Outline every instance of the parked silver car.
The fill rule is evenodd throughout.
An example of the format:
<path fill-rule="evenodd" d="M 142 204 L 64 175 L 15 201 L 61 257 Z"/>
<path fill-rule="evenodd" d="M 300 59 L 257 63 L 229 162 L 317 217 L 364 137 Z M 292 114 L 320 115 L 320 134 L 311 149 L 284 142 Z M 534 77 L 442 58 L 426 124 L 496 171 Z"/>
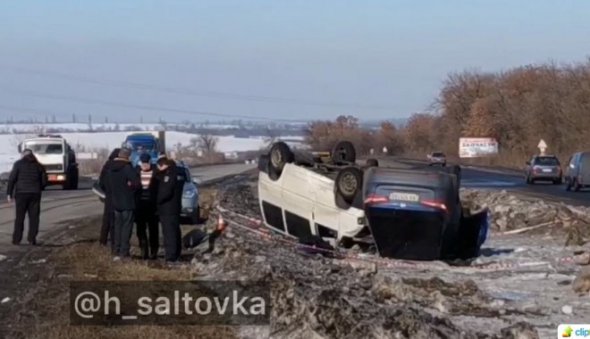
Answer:
<path fill-rule="evenodd" d="M 180 218 L 187 219 L 192 224 L 198 224 L 200 220 L 199 193 L 197 180 L 191 176 L 189 167 L 182 161 L 177 161 L 177 165 L 179 169 L 179 173 L 182 177 L 182 179 L 185 183 L 183 189 L 183 193 L 181 201 L 182 203 Z M 99 197 L 100 201 L 104 203 L 105 196 L 97 180 L 93 186 L 92 191 Z"/>
<path fill-rule="evenodd" d="M 192 224 L 198 224 L 200 220 L 199 194 L 197 180 L 192 177 L 190 170 L 183 161 L 178 161 L 177 165 L 183 178 L 185 182 L 183 190 L 182 203 L 182 208 L 180 217 L 184 219 L 188 219 Z"/>
<path fill-rule="evenodd" d="M 532 184 L 536 181 L 540 180 L 551 181 L 555 184 L 562 184 L 562 172 L 561 165 L 557 157 L 553 155 L 543 155 L 545 156 L 536 155 L 526 162 L 525 173 L 525 179 L 527 184 Z"/>

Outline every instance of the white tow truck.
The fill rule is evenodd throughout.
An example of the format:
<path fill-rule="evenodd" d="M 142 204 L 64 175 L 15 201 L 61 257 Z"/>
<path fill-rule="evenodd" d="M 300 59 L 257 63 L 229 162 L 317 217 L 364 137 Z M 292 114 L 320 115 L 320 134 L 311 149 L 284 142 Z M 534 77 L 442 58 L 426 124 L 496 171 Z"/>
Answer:
<path fill-rule="evenodd" d="M 31 150 L 38 160 L 44 167 L 47 173 L 48 179 L 48 185 L 58 185 L 67 190 L 74 190 L 78 188 L 79 174 L 79 170 L 75 153 L 66 140 L 66 139 L 59 135 L 39 135 L 36 137 L 26 139 L 18 145 L 18 149 L 19 153 L 26 149 Z"/>

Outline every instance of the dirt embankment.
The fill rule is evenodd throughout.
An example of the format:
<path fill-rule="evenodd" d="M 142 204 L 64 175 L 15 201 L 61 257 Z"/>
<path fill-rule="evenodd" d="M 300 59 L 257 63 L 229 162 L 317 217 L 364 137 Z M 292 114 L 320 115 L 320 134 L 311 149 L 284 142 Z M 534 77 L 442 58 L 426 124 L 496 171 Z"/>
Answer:
<path fill-rule="evenodd" d="M 140 261 L 113 264 L 108 253 L 91 242 L 79 242 L 85 239 L 95 239 L 98 220 L 88 220 L 72 226 L 60 241 L 71 244 L 51 252 L 44 263 L 34 265 L 32 260 L 18 270 L 36 272 L 37 282 L 23 297 L 17 298 L 13 319 L 7 320 L 12 334 L 43 338 L 103 337 L 124 338 L 165 337 L 214 337 L 334 338 L 538 338 L 540 333 L 554 333 L 553 323 L 562 320 L 551 308 L 564 301 L 553 299 L 572 290 L 571 282 L 563 279 L 574 270 L 560 269 L 560 276 L 552 271 L 478 272 L 466 274 L 455 273 L 451 267 L 440 273 L 426 269 L 410 270 L 386 270 L 370 262 L 339 260 L 304 253 L 283 243 L 271 242 L 230 224 L 213 253 L 204 253 L 206 245 L 186 253 L 184 266 L 171 269 L 157 264 L 147 265 Z M 144 280 L 187 279 L 220 280 L 232 279 L 269 281 L 272 285 L 272 322 L 270 327 L 238 328 L 217 327 L 209 329 L 176 326 L 162 327 L 73 327 L 68 325 L 68 281 L 77 280 Z M 559 234 L 559 238 L 583 224 L 576 211 L 569 213 L 562 206 L 526 201 L 502 192 L 487 194 L 465 191 L 464 196 L 467 205 L 473 208 L 490 207 L 495 218 L 494 231 L 521 229 L 545 222 L 554 224 L 529 231 L 546 235 Z M 259 209 L 254 179 L 239 178 L 219 184 L 220 191 L 212 190 L 203 205 L 211 207 L 218 203 L 238 213 L 258 217 Z M 499 297 L 486 287 L 507 284 L 529 289 L 530 299 L 522 301 Z M 505 247 L 510 245 L 515 259 L 530 249 L 516 252 L 520 239 L 509 237 L 507 242 L 492 242 L 492 246 Z M 534 294 L 532 288 L 542 283 L 552 289 L 545 301 Z M 559 280 L 535 281 L 526 280 L 535 274 L 556 275 Z M 574 308 L 574 314 L 583 314 L 584 310 Z M 548 251 L 539 253 L 550 257 L 554 254 Z M 536 256 L 535 248 L 530 247 L 531 255 Z M 504 253 L 493 248 L 489 252 Z M 584 285 L 584 279 L 576 284 Z"/>

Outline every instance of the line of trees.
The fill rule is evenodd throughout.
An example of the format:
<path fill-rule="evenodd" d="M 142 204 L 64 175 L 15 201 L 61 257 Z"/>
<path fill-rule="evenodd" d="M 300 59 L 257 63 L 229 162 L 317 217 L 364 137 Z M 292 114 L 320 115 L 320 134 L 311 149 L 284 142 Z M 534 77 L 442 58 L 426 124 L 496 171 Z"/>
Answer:
<path fill-rule="evenodd" d="M 443 151 L 452 157 L 458 155 L 458 141 L 460 137 L 492 137 L 497 139 L 500 145 L 500 155 L 491 160 L 497 164 L 521 166 L 526 158 L 537 152 L 537 145 L 540 139 L 544 139 L 548 145 L 548 152 L 559 155 L 563 160 L 573 152 L 590 148 L 590 71 L 590 59 L 582 63 L 563 65 L 553 63 L 521 67 L 498 73 L 488 73 L 469 71 L 449 75 L 444 84 L 435 105 L 437 114 L 423 113 L 412 115 L 401 129 L 388 122 L 383 122 L 378 130 L 358 130 L 358 120 L 353 117 L 340 117 L 334 122 L 314 122 L 307 127 L 306 140 L 313 147 L 325 148 L 335 139 L 346 136 L 355 143 L 361 152 L 366 152 L 368 148 L 387 146 L 394 154 L 406 153 L 423 154 L 436 150 Z"/>

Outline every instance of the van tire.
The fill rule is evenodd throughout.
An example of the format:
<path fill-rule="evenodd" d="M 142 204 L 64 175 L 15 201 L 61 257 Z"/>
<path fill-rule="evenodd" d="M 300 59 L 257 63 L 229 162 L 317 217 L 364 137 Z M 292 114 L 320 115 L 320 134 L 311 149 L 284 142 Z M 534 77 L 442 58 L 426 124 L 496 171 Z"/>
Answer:
<path fill-rule="evenodd" d="M 348 141 L 341 141 L 336 144 L 332 150 L 331 155 L 332 160 L 335 164 L 344 163 L 356 163 L 356 151 L 353 144 Z"/>
<path fill-rule="evenodd" d="M 336 193 L 340 197 L 349 204 L 353 202 L 355 198 L 362 189 L 363 179 L 363 172 L 359 168 L 355 167 L 347 167 L 341 170 L 340 170 L 334 181 Z"/>
<path fill-rule="evenodd" d="M 269 152 L 269 175 L 273 180 L 277 180 L 280 176 L 285 165 L 294 161 L 294 154 L 286 143 L 282 142 L 278 142 L 273 144 Z"/>

